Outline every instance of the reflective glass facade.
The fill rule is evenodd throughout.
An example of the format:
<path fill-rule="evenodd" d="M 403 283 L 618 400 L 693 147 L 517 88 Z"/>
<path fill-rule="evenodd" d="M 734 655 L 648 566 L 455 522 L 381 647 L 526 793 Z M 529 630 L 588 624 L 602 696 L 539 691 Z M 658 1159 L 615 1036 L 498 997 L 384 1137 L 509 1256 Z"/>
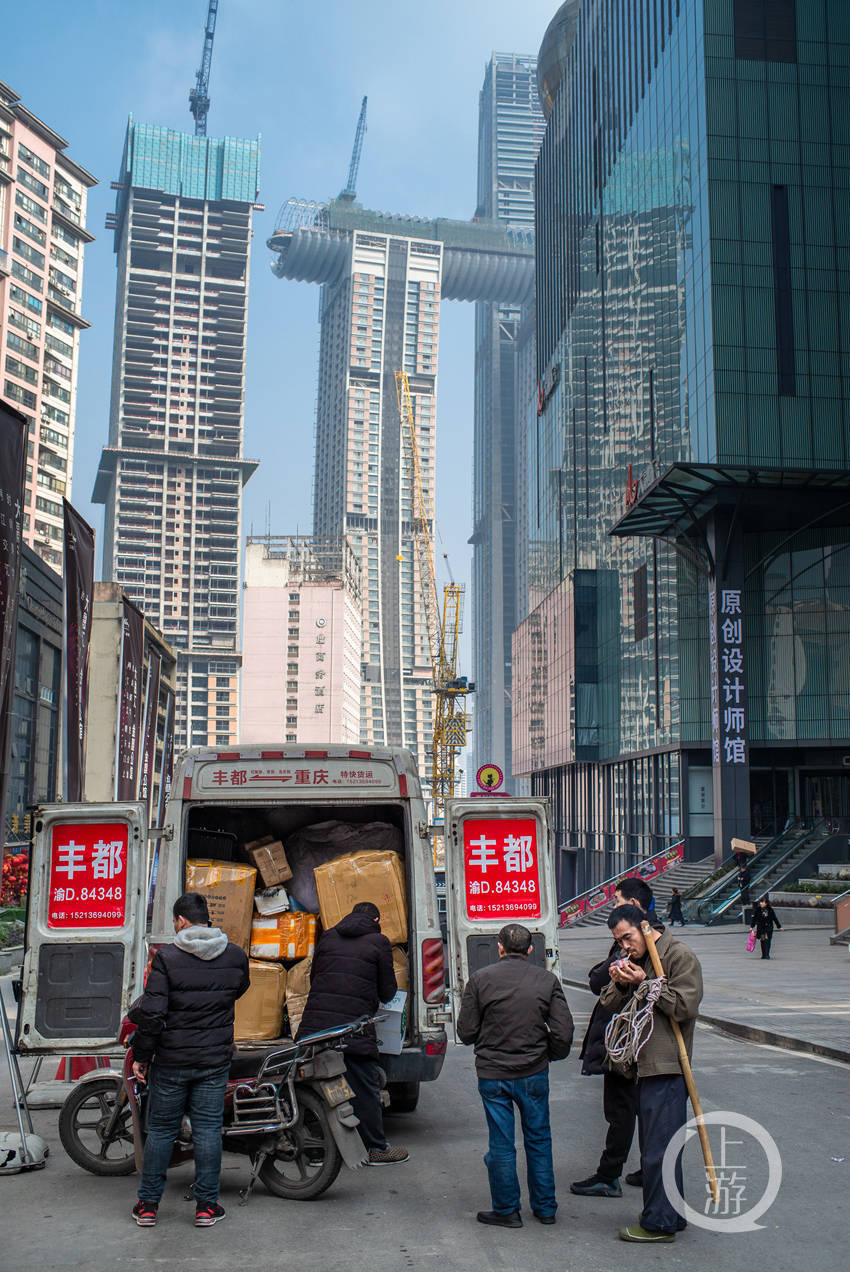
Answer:
<path fill-rule="evenodd" d="M 580 847 L 576 883 L 585 887 L 660 845 L 651 836 L 686 836 L 691 857 L 709 852 L 704 813 L 692 807 L 688 774 L 710 764 L 707 583 L 696 562 L 662 539 L 608 536 L 611 528 L 656 477 L 674 462 L 842 470 L 850 464 L 850 319 L 840 301 L 850 277 L 850 147 L 847 130 L 850 80 L 850 7 L 841 0 L 621 0 L 585 0 L 537 166 L 536 210 L 538 378 L 554 386 L 541 412 L 528 418 L 528 616 L 514 637 L 514 658 L 528 673 L 526 692 L 514 702 L 515 771 L 532 774 L 536 789 L 556 794 L 562 843 Z M 804 531 L 812 516 L 790 498 L 767 530 L 741 511 L 746 578 L 744 602 L 749 686 L 753 825 L 776 821 L 779 805 L 801 814 L 809 798 L 806 771 L 838 769 L 850 729 L 841 665 L 847 665 L 847 515 Z M 581 660 L 576 633 L 588 630 L 596 664 Z M 572 608 L 568 621 L 552 600 L 563 594 Z"/>

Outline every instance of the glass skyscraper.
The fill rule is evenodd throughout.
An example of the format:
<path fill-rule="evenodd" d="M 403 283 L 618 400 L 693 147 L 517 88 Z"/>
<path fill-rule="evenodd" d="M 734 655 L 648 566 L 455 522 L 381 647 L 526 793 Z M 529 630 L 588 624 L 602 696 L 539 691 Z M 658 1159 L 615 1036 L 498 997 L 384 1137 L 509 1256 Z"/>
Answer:
<path fill-rule="evenodd" d="M 588 0 L 563 6 L 540 57 L 556 87 L 536 174 L 537 378 L 551 390 L 528 427 L 528 616 L 514 638 L 514 772 L 531 775 L 534 790 L 552 796 L 559 844 L 571 866 L 563 876 L 578 891 L 682 836 L 689 857 L 728 853 L 730 836 L 771 836 L 791 817 L 850 826 L 850 691 L 846 671 L 850 645 L 850 324 L 845 303 L 850 254 L 848 91 L 850 84 L 850 8 L 839 0 Z"/>
<path fill-rule="evenodd" d="M 473 584 L 473 674 L 476 681 L 474 743 L 476 769 L 486 762 L 496 763 L 511 777 L 512 634 L 521 615 L 517 524 L 523 479 L 520 423 L 534 387 L 534 334 L 532 305 L 476 303 L 475 331 Z M 498 221 L 515 234 L 532 238 L 534 223 L 533 173 L 546 124 L 537 97 L 535 57 L 494 53 L 486 69 L 479 108 L 478 187 L 476 216 Z"/>

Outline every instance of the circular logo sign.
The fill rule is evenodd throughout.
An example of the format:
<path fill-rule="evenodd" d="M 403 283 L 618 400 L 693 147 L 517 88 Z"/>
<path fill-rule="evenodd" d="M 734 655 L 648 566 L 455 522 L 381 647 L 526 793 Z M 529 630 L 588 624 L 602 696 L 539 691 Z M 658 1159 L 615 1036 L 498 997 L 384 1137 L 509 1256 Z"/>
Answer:
<path fill-rule="evenodd" d="M 316 619 L 316 627 L 324 627 L 326 624 L 326 620 L 323 616 Z"/>
<path fill-rule="evenodd" d="M 782 1181 L 782 1163 L 779 1148 L 767 1129 L 752 1118 L 730 1111 L 712 1111 L 702 1117 L 703 1124 L 720 1127 L 720 1151 L 713 1163 L 717 1185 L 717 1202 L 709 1195 L 703 1211 L 697 1211 L 684 1200 L 676 1179 L 676 1163 L 685 1143 L 697 1133 L 697 1119 L 692 1118 L 672 1136 L 665 1152 L 662 1164 L 662 1180 L 668 1200 L 678 1214 L 694 1225 L 714 1232 L 737 1233 L 757 1230 L 765 1226 L 756 1222 L 770 1207 L 776 1199 Z M 767 1163 L 767 1182 L 760 1196 L 755 1199 L 747 1196 L 747 1172 L 755 1163 L 750 1160 L 754 1143 Z M 745 1138 L 734 1140 L 726 1133 L 731 1129 L 740 1132 Z M 727 1148 L 735 1160 L 733 1164 L 727 1161 Z"/>
<path fill-rule="evenodd" d="M 477 772 L 476 778 L 479 788 L 486 790 L 496 790 L 501 786 L 504 780 L 504 776 L 502 771 L 496 764 L 488 763 L 481 766 Z"/>

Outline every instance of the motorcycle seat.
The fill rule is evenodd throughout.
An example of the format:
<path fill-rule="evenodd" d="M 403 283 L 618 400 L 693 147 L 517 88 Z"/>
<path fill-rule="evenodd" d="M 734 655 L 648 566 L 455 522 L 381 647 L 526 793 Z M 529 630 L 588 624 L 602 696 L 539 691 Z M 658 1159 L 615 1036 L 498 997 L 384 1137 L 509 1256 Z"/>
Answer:
<path fill-rule="evenodd" d="M 239 1047 L 232 1057 L 229 1076 L 230 1080 L 245 1079 L 256 1076 L 265 1058 L 272 1053 L 280 1053 L 284 1056 L 287 1051 L 295 1052 L 296 1046 L 295 1042 L 287 1038 L 282 1038 L 273 1044 L 254 1047 Z"/>

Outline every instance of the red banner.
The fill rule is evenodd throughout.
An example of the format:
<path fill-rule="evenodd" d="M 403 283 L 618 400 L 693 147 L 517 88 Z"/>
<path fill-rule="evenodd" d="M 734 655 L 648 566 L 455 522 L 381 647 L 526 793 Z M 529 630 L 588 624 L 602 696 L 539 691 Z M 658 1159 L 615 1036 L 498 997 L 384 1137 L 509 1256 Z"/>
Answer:
<path fill-rule="evenodd" d="M 508 921 L 514 919 L 535 919 L 541 917 L 539 852 L 536 821 L 532 818 L 470 819 L 463 822 L 464 846 L 464 871 L 467 918 Z"/>
<path fill-rule="evenodd" d="M 52 835 L 47 926 L 53 928 L 123 927 L 126 918 L 128 829 L 126 823 L 108 824 L 84 824 L 53 826 Z"/>
<path fill-rule="evenodd" d="M 89 648 L 94 577 L 94 532 L 66 499 L 64 505 L 65 661 L 65 755 L 65 800 L 73 803 L 84 798 L 84 763 L 86 714 L 88 690 Z"/>
<path fill-rule="evenodd" d="M 560 911 L 560 926 L 567 926 L 610 903 L 620 882 L 627 878 L 639 878 L 648 883 L 682 861 L 684 854 L 684 843 L 680 842 L 627 870 L 612 879 L 585 893 L 566 904 Z"/>

